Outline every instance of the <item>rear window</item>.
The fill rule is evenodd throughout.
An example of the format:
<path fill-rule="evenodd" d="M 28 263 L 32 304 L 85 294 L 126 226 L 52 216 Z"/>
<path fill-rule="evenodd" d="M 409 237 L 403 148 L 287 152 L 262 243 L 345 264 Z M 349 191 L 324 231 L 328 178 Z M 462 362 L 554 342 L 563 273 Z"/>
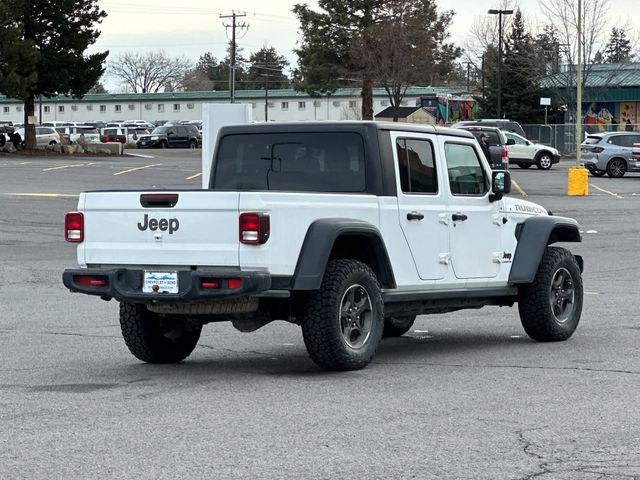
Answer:
<path fill-rule="evenodd" d="M 338 132 L 316 133 L 282 133 L 229 135 L 222 138 L 216 162 L 213 188 L 219 190 L 255 190 L 333 192 L 363 192 L 366 188 L 364 160 L 364 145 L 361 136 L 356 133 Z"/>
<path fill-rule="evenodd" d="M 585 141 L 584 143 L 587 144 L 595 144 L 599 143 L 602 139 L 602 137 L 598 136 L 588 136 Z"/>
<path fill-rule="evenodd" d="M 484 134 L 489 138 L 489 146 L 501 146 L 502 142 L 497 132 L 492 130 L 486 131 L 488 130 L 472 129 L 468 130 L 475 136 L 478 141 L 480 141 L 480 137 Z"/>

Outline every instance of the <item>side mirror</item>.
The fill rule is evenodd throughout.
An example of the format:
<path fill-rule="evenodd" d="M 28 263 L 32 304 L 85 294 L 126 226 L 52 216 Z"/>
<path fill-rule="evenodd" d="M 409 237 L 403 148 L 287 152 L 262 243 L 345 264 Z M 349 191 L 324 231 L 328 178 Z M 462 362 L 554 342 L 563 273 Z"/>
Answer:
<path fill-rule="evenodd" d="M 492 172 L 492 193 L 490 196 L 490 201 L 500 200 L 504 194 L 507 194 L 511 192 L 511 181 L 510 172 L 501 170 L 497 170 Z"/>
<path fill-rule="evenodd" d="M 507 146 L 515 145 L 516 143 L 514 139 L 510 138 L 509 138 L 506 143 Z"/>

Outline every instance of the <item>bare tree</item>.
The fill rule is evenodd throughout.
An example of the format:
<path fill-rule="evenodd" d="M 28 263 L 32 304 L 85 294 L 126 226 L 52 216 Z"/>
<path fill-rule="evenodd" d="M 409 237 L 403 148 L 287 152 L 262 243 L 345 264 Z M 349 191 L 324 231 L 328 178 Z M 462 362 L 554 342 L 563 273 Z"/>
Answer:
<path fill-rule="evenodd" d="M 172 58 L 166 55 L 164 51 L 142 53 L 128 52 L 120 55 L 109 63 L 108 72 L 111 76 L 120 80 L 127 88 L 136 93 L 153 93 L 163 91 L 170 91 L 180 88 L 191 63 L 183 56 Z"/>
<path fill-rule="evenodd" d="M 428 78 L 432 84 L 439 80 L 446 79 L 454 69 L 454 61 L 461 54 L 460 49 L 446 42 L 449 36 L 449 29 L 453 16 L 451 11 L 439 12 L 434 0 L 389 0 L 383 10 L 383 20 L 369 29 L 353 47 L 353 57 L 358 59 L 362 68 L 370 73 L 374 81 L 385 89 L 394 113 L 394 121 L 398 120 L 398 110 L 409 86 L 422 83 Z"/>
<path fill-rule="evenodd" d="M 575 85 L 578 45 L 581 45 L 583 64 L 583 80 L 586 85 L 598 53 L 603 51 L 607 41 L 609 29 L 607 27 L 609 20 L 607 15 L 609 0 L 590 0 L 583 3 L 582 20 L 581 18 L 582 32 L 580 40 L 577 34 L 579 18 L 575 0 L 540 0 L 539 4 L 548 24 L 553 26 L 557 31 L 564 54 L 570 67 L 567 72 L 554 76 L 556 87 L 565 89 L 565 93 L 570 94 L 570 89 L 565 88 L 571 85 Z M 611 71 L 607 84 L 614 78 L 615 72 Z"/>

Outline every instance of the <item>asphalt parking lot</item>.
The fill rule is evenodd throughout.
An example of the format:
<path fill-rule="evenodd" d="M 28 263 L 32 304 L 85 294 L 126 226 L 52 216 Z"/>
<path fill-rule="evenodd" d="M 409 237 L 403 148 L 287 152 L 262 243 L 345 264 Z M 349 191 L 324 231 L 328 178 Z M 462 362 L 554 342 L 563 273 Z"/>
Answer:
<path fill-rule="evenodd" d="M 119 332 L 117 304 L 67 292 L 60 281 L 63 268 L 75 265 L 75 248 L 62 240 L 63 213 L 75 209 L 79 191 L 99 189 L 200 188 L 200 150 L 143 151 L 144 157 L 94 158 L 0 158 L 0 423 L 0 478 L 131 478 L 154 479 L 168 478 L 459 479 L 565 479 L 640 478 L 640 370 L 638 301 L 640 174 L 616 179 L 590 177 L 589 197 L 566 197 L 568 160 L 548 171 L 512 169 L 515 196 L 524 197 L 562 215 L 579 220 L 584 242 L 570 247 L 585 258 L 585 303 L 580 327 L 567 343 L 537 344 L 525 336 L 515 308 L 493 308 L 420 318 L 408 335 L 384 341 L 372 365 L 361 371 L 335 374 L 319 370 L 307 356 L 299 328 L 279 321 L 246 335 L 223 323 L 205 326 L 199 346 L 185 363 L 167 366 L 142 364 L 129 354 Z"/>

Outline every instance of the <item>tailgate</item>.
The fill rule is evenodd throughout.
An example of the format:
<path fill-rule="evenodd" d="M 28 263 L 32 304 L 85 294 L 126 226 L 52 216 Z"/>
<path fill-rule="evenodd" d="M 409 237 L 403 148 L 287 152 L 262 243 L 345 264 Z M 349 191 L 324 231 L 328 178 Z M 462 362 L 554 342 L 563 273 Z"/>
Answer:
<path fill-rule="evenodd" d="M 239 193 L 203 191 L 96 192 L 82 193 L 79 202 L 80 211 L 84 213 L 85 241 L 78 246 L 78 262 L 84 265 L 114 265 L 239 266 L 238 213 Z"/>

